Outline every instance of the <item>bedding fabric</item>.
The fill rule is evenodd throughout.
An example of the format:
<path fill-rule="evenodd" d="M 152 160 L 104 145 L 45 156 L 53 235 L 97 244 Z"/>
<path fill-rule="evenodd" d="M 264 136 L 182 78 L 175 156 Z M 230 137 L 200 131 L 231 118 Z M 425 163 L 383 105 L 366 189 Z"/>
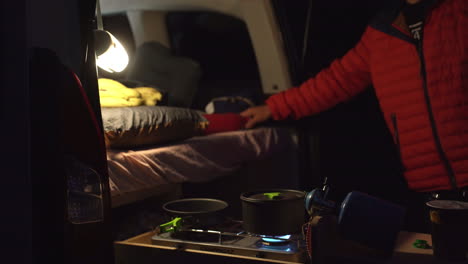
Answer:
<path fill-rule="evenodd" d="M 109 150 L 107 157 L 112 197 L 121 196 L 140 190 L 144 190 L 155 186 L 187 182 L 206 182 L 233 172 L 248 162 L 265 159 L 277 153 L 290 149 L 292 142 L 291 134 L 287 129 L 279 128 L 257 128 L 246 130 L 227 132 L 195 137 L 170 145 L 155 147 L 148 147 L 123 151 Z"/>
<path fill-rule="evenodd" d="M 206 119 L 197 111 L 192 109 L 164 106 L 137 106 L 135 107 L 103 108 L 101 110 L 105 135 L 105 140 L 108 148 L 123 148 L 136 147 L 153 144 L 160 144 L 183 139 L 202 134 L 208 123 Z"/>

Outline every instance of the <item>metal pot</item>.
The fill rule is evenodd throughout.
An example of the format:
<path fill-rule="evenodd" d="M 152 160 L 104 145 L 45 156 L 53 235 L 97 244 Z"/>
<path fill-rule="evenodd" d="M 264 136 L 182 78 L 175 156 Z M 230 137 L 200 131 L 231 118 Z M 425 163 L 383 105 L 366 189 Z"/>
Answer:
<path fill-rule="evenodd" d="M 163 231 L 176 231 L 182 226 L 189 228 L 206 228 L 221 223 L 226 219 L 222 212 L 229 206 L 225 201 L 207 198 L 190 198 L 186 199 L 181 199 L 168 202 L 163 205 L 163 208 L 173 220 L 160 226 Z"/>
<path fill-rule="evenodd" d="M 242 193 L 240 197 L 242 201 L 242 210 L 243 226 L 246 232 L 262 235 L 277 236 L 298 233 L 305 222 L 305 213 L 304 202 L 305 192 L 296 190 L 284 189 L 268 189 Z"/>

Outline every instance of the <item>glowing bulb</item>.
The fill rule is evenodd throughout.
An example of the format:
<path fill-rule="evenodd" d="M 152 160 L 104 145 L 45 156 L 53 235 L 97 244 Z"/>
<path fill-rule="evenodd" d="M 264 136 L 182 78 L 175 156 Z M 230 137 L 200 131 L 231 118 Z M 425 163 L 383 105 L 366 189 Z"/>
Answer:
<path fill-rule="evenodd" d="M 109 47 L 105 52 L 97 57 L 97 65 L 104 70 L 110 72 L 110 73 L 123 71 L 127 66 L 129 62 L 129 58 L 127 52 L 123 46 L 113 35 L 109 33 L 110 39 L 111 39 Z"/>

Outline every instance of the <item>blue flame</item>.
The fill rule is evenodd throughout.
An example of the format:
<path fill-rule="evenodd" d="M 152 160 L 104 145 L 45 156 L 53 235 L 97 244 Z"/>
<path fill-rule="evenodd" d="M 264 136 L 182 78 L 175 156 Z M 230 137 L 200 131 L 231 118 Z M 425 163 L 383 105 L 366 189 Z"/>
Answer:
<path fill-rule="evenodd" d="M 268 236 L 261 236 L 263 241 L 270 243 L 279 243 L 284 242 L 290 239 L 291 235 L 285 235 L 283 236 L 272 236 L 274 237 Z"/>

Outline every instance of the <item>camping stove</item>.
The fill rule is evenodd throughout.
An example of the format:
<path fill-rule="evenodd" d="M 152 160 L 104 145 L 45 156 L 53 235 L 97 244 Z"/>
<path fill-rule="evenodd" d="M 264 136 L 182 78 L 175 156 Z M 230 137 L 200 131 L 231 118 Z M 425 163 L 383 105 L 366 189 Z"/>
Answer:
<path fill-rule="evenodd" d="M 242 222 L 238 221 L 232 221 L 206 230 L 200 229 L 181 229 L 175 232 L 158 233 L 152 237 L 152 244 L 164 248 L 190 252 L 196 252 L 202 254 L 219 255 L 242 259 L 257 260 L 264 262 L 277 263 L 306 263 L 307 257 L 305 243 L 301 234 L 294 234 L 286 236 L 274 237 L 247 233 L 242 230 Z"/>

